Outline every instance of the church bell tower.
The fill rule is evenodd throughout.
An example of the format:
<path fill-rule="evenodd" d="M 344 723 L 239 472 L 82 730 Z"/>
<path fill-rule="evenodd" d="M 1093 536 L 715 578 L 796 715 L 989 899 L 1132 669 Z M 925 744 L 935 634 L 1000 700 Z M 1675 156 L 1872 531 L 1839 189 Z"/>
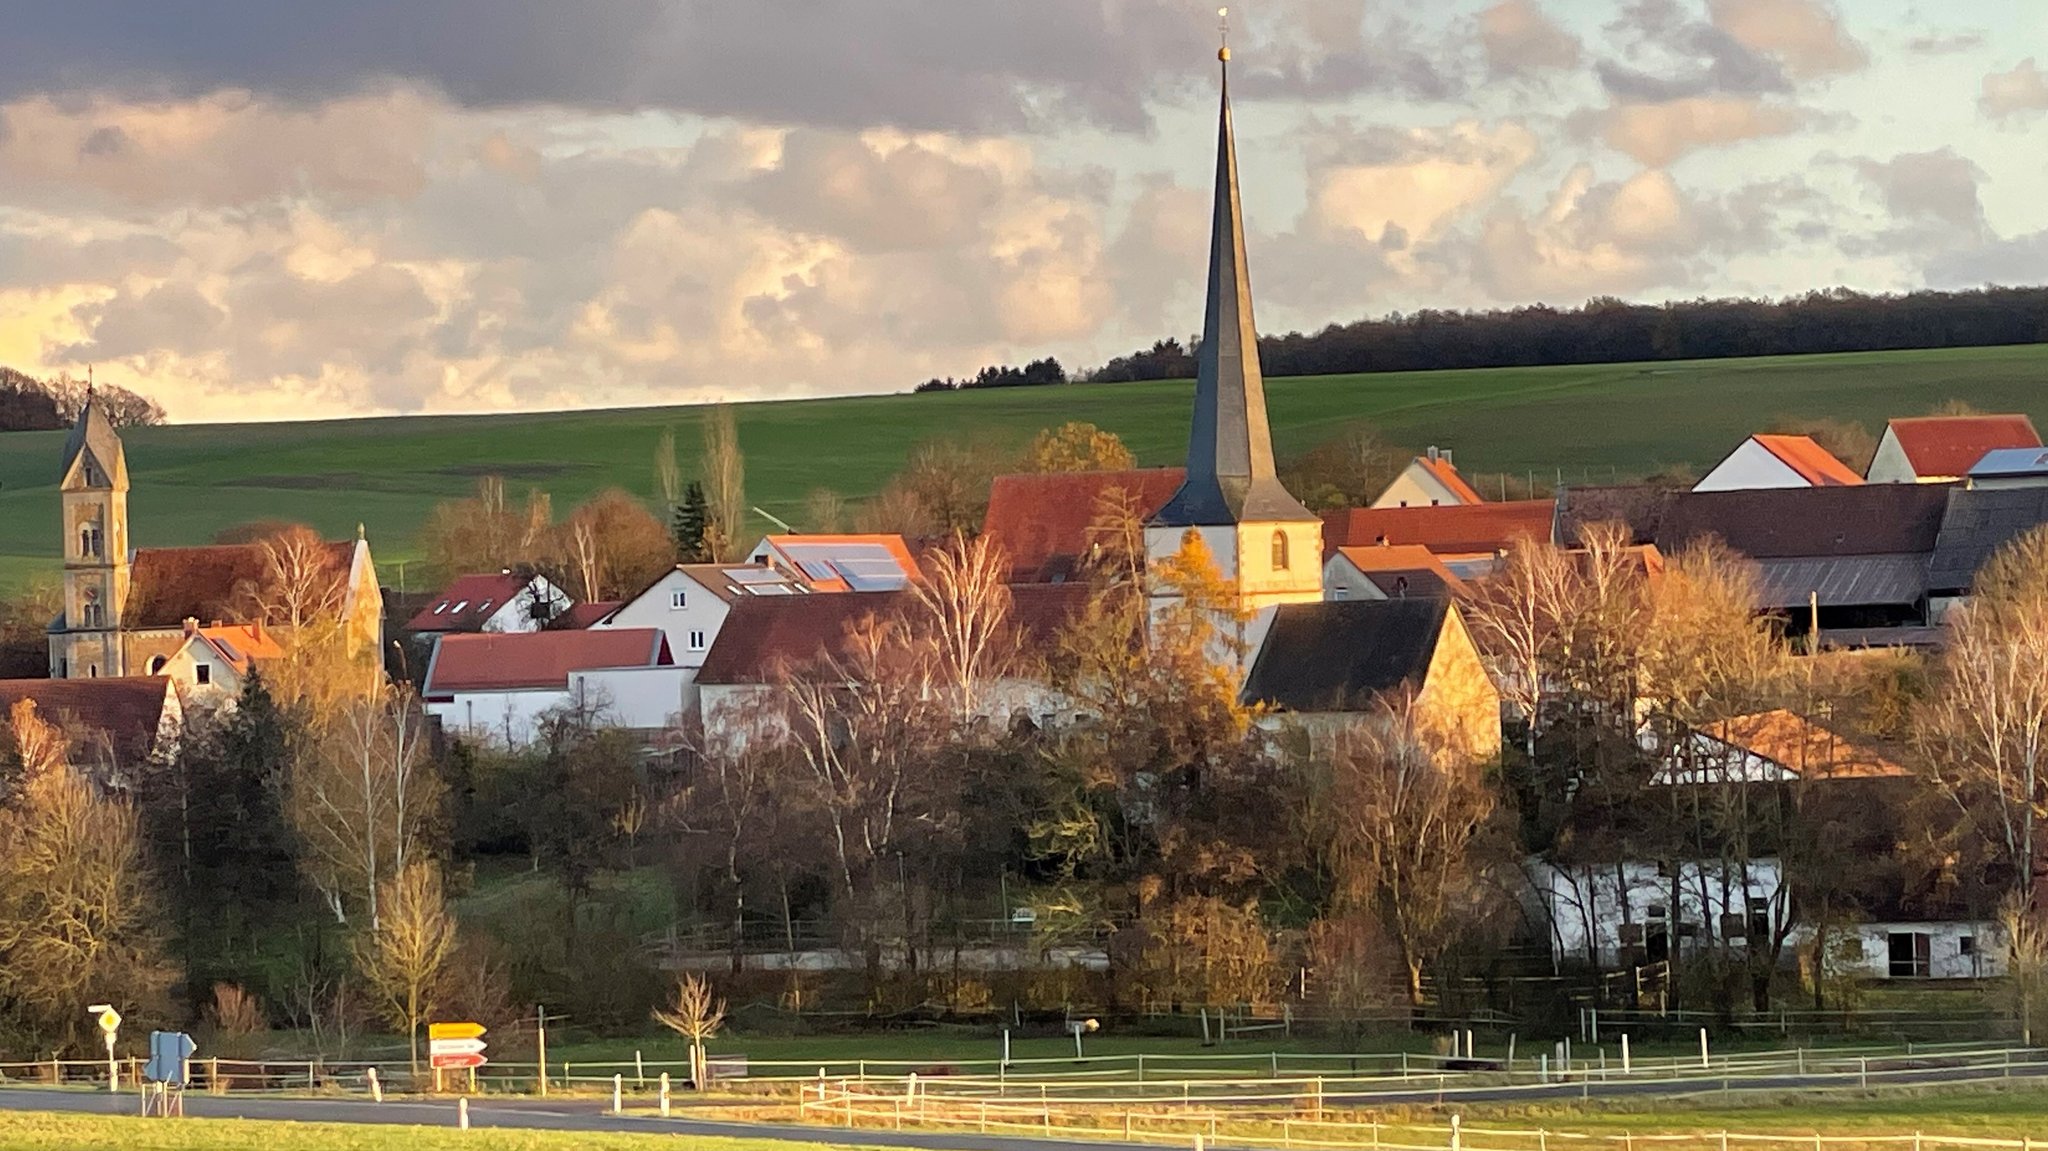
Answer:
<path fill-rule="evenodd" d="M 1201 535 L 1243 613 L 1254 617 L 1253 628 L 1263 632 L 1262 612 L 1279 604 L 1321 601 L 1322 522 L 1287 491 L 1277 476 L 1270 438 L 1246 257 L 1228 82 L 1228 43 L 1219 52 L 1222 80 L 1207 298 L 1185 479 L 1173 497 L 1147 522 L 1145 533 L 1149 568 L 1179 552 L 1189 531 Z M 1156 583 L 1152 587 L 1155 608 L 1174 593 Z"/>
<path fill-rule="evenodd" d="M 121 634 L 122 612 L 130 585 L 128 521 L 126 500 L 130 485 L 122 443 L 104 409 L 91 395 L 66 441 L 60 482 L 64 567 L 64 612 L 50 636 L 51 674 L 55 679 L 127 675 Z"/>

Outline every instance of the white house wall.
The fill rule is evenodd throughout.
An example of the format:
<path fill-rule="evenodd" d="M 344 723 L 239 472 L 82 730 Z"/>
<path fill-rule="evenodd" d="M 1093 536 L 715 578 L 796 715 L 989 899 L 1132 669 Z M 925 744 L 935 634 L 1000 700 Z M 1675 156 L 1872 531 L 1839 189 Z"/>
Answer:
<path fill-rule="evenodd" d="M 1866 481 L 1872 483 L 1911 483 L 1920 482 L 1911 463 L 1892 430 L 1888 427 L 1881 440 L 1866 471 Z"/>
<path fill-rule="evenodd" d="M 1334 602 L 1382 600 L 1387 598 L 1384 592 L 1375 584 L 1351 561 L 1340 552 L 1331 556 L 1324 566 L 1323 578 L 1324 600 Z"/>
<path fill-rule="evenodd" d="M 596 708 L 604 725 L 637 729 L 661 729 L 695 706 L 695 667 L 656 666 L 571 672 L 569 697 L 583 702 L 583 707 Z"/>
<path fill-rule="evenodd" d="M 666 636 L 671 654 L 677 665 L 693 669 L 701 667 L 730 610 L 729 604 L 682 571 L 672 571 L 639 596 L 621 607 L 603 626 L 607 628 L 654 628 L 662 630 Z M 684 607 L 673 607 L 676 592 L 682 592 L 685 598 Z M 691 645 L 692 634 L 701 634 L 705 642 L 700 645 Z"/>
<path fill-rule="evenodd" d="M 1672 882 L 1653 862 L 1635 862 L 1566 871 L 1537 860 L 1527 865 L 1530 881 L 1550 925 L 1554 958 L 1561 963 L 1584 962 L 1589 958 L 1588 937 L 1595 941 L 1600 966 L 1619 964 L 1623 923 L 1671 924 Z M 1775 859 L 1751 860 L 1746 890 L 1719 861 L 1684 863 L 1679 871 L 1678 923 L 1696 925 L 1692 935 L 1677 934 L 1681 952 L 1689 952 L 1719 940 L 1723 913 L 1747 913 L 1750 898 L 1765 899 L 1774 934 L 1783 927 L 1787 913 L 1781 887 L 1781 872 Z M 1664 908 L 1662 919 L 1650 916 L 1652 908 Z"/>
<path fill-rule="evenodd" d="M 1374 508 L 1443 506 L 1463 506 L 1465 502 L 1454 493 L 1420 461 L 1412 461 L 1370 505 Z"/>
<path fill-rule="evenodd" d="M 531 743 L 535 737 L 539 719 L 545 712 L 566 706 L 572 697 L 566 687 L 510 691 L 454 692 L 448 702 L 428 702 L 425 706 L 428 714 L 437 717 L 445 731 L 474 739 L 517 747 Z"/>
<path fill-rule="evenodd" d="M 1781 459 L 1752 438 L 1747 440 L 1697 483 L 1692 491 L 1700 492 L 1810 487 L 1810 483 Z"/>

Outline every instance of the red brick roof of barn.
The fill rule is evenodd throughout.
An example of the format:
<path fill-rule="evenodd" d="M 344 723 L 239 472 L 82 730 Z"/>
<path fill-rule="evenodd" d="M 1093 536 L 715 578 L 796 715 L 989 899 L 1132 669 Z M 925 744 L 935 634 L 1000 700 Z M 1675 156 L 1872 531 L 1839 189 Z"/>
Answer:
<path fill-rule="evenodd" d="M 462 692 L 565 688 L 572 672 L 600 669 L 665 666 L 673 663 L 663 632 L 656 628 L 632 629 L 551 630 L 525 633 L 447 634 L 438 640 L 422 692 L 430 697 Z"/>
<path fill-rule="evenodd" d="M 1011 581 L 1019 583 L 1051 583 L 1074 577 L 1091 551 L 1090 531 L 1105 493 L 1121 489 L 1141 521 L 1150 517 L 1171 498 L 1186 477 L 1182 467 L 1093 472 L 1016 473 L 995 478 L 982 531 L 1001 545 L 1011 565 Z"/>
<path fill-rule="evenodd" d="M 1923 479 L 1964 476 L 1989 451 L 2002 448 L 2043 446 L 2031 419 L 2022 413 L 1979 416 L 1938 416 L 1892 419 L 1888 426 L 1912 466 L 1915 475 Z"/>
<path fill-rule="evenodd" d="M 1454 506 L 1427 506 L 1380 508 L 1350 508 L 1323 514 L 1325 555 L 1343 548 L 1385 545 L 1420 545 L 1438 556 L 1492 553 L 1521 538 L 1549 540 L 1556 506 L 1553 500 L 1541 499 Z"/>

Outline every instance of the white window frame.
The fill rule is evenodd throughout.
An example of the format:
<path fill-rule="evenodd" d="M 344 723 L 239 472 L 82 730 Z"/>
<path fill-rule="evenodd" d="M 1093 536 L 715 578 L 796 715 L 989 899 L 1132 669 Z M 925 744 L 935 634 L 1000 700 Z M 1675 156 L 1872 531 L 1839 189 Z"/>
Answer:
<path fill-rule="evenodd" d="M 707 647 L 706 634 L 703 630 L 693 630 L 688 633 L 688 650 L 695 652 L 705 651 Z"/>
<path fill-rule="evenodd" d="M 671 594 L 670 610 L 683 610 L 687 608 L 687 589 L 672 589 Z"/>

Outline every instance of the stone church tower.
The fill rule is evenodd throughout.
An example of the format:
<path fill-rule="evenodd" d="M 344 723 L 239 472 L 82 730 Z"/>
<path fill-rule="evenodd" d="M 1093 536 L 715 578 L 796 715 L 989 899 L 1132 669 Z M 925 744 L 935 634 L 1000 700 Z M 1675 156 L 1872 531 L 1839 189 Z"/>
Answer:
<path fill-rule="evenodd" d="M 90 397 L 66 443 L 60 486 L 63 522 L 64 612 L 61 629 L 53 629 L 50 639 L 51 673 L 55 679 L 126 675 L 121 615 L 130 589 L 130 553 L 127 500 L 130 483 L 122 443 L 101 406 Z"/>
<path fill-rule="evenodd" d="M 1185 480 L 1176 493 L 1145 525 L 1148 567 L 1156 571 L 1160 562 L 1178 552 L 1188 531 L 1201 535 L 1226 582 L 1234 589 L 1239 610 L 1255 617 L 1249 633 L 1238 638 L 1254 647 L 1272 607 L 1322 600 L 1322 524 L 1278 480 L 1271 446 L 1245 251 L 1227 71 L 1229 48 L 1219 51 L 1223 75 L 1207 299 Z M 1151 589 L 1155 609 L 1174 593 L 1155 583 Z"/>

